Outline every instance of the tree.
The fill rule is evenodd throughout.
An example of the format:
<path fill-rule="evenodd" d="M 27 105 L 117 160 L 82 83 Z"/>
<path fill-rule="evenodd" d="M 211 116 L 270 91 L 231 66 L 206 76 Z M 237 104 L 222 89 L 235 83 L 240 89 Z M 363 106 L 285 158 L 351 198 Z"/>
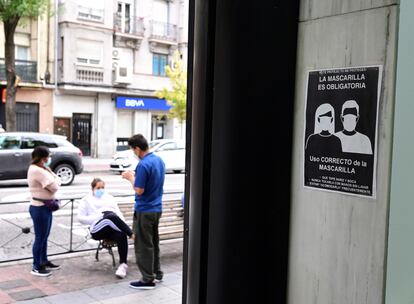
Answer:
<path fill-rule="evenodd" d="M 158 98 L 162 98 L 166 99 L 171 108 L 168 114 L 168 117 L 177 119 L 180 124 L 182 129 L 182 125 L 186 118 L 186 105 L 187 83 L 187 74 L 184 68 L 184 62 L 180 59 L 180 55 L 178 51 L 176 51 L 173 56 L 172 65 L 172 69 L 170 66 L 166 66 L 166 75 L 170 78 L 171 84 L 171 88 L 163 88 L 162 90 L 155 93 Z"/>
<path fill-rule="evenodd" d="M 49 0 L 0 0 L 0 20 L 3 21 L 5 42 L 4 43 L 5 55 L 6 79 L 7 83 L 6 92 L 6 127 L 7 131 L 16 131 L 16 115 L 14 109 L 15 110 L 17 86 L 20 79 L 16 73 L 15 62 L 15 49 L 14 36 L 16 28 L 20 21 L 25 18 L 34 18 L 42 15 L 49 4 Z"/>

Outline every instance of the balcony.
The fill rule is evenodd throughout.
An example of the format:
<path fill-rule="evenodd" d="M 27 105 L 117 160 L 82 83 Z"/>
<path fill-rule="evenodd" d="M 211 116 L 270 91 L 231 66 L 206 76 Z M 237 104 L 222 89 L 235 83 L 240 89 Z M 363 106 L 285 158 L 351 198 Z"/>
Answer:
<path fill-rule="evenodd" d="M 37 79 L 37 62 L 35 61 L 19 60 L 15 60 L 16 73 L 20 78 L 22 83 L 23 82 L 29 82 L 34 83 L 38 82 Z M 5 81 L 6 81 L 6 71 L 5 62 L 4 58 L 0 58 L 0 80 Z"/>
<path fill-rule="evenodd" d="M 103 69 L 99 68 L 85 67 L 81 66 L 77 66 L 76 69 L 76 82 L 81 83 L 96 84 L 100 84 L 104 82 L 104 73 Z"/>
<path fill-rule="evenodd" d="M 150 35 L 149 40 L 150 42 L 154 42 L 161 43 L 169 45 L 175 45 L 177 42 L 177 26 L 173 24 L 155 21 L 151 21 L 150 26 Z"/>
<path fill-rule="evenodd" d="M 144 26 L 143 18 L 134 17 L 126 18 L 122 18 L 121 14 L 115 13 L 114 16 L 114 30 L 116 33 L 129 34 L 129 35 L 143 37 L 145 29 Z"/>
<path fill-rule="evenodd" d="M 95 66 L 78 64 L 73 65 L 74 69 L 70 68 L 65 71 L 64 68 L 64 63 L 62 59 L 58 59 L 58 78 L 59 82 L 63 85 L 66 83 L 74 83 L 77 85 L 94 85 L 94 84 L 98 85 L 104 83 L 104 68 L 99 66 Z"/>
<path fill-rule="evenodd" d="M 128 47 L 138 49 L 144 37 L 145 28 L 144 25 L 143 18 L 133 17 L 127 18 L 123 17 L 118 13 L 114 13 L 114 47 Z"/>

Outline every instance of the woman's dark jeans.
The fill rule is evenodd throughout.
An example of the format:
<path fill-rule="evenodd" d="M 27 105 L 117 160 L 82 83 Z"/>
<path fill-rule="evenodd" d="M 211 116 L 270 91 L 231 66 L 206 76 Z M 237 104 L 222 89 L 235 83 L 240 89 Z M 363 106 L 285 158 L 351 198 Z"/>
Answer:
<path fill-rule="evenodd" d="M 33 221 L 35 234 L 35 239 L 33 245 L 32 251 L 33 255 L 33 268 L 39 270 L 43 264 L 44 265 L 48 262 L 47 253 L 47 242 L 49 234 L 51 229 L 52 221 L 52 212 L 45 206 L 36 206 L 30 205 L 29 212 Z"/>

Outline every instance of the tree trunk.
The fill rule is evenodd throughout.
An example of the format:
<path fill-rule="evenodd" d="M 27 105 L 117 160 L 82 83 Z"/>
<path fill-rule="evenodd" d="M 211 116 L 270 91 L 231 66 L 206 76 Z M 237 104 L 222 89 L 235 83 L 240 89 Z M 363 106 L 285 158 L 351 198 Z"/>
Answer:
<path fill-rule="evenodd" d="M 6 93 L 6 130 L 10 132 L 16 131 L 16 115 L 15 111 L 16 97 L 17 87 L 16 80 L 15 57 L 15 52 L 14 35 L 15 31 L 19 18 L 17 17 L 13 17 L 8 20 L 4 21 L 5 51 L 5 56 L 6 78 L 7 82 Z"/>

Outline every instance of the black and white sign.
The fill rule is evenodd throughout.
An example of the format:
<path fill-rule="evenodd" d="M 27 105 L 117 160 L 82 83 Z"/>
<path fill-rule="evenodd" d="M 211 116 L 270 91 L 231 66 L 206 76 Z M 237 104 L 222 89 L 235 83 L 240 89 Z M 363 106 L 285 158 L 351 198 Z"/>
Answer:
<path fill-rule="evenodd" d="M 304 149 L 304 186 L 317 189 L 375 198 L 376 186 L 377 136 L 378 112 L 382 71 L 382 66 L 363 67 L 310 71 L 308 77 L 305 116 Z"/>

